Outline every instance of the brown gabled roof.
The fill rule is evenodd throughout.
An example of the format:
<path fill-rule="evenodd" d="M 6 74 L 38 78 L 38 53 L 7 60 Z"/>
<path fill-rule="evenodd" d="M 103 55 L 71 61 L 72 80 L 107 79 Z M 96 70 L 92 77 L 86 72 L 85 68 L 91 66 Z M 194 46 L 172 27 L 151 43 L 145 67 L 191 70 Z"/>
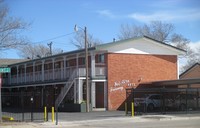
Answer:
<path fill-rule="evenodd" d="M 0 59 L 0 67 L 5 67 L 11 64 L 13 64 L 21 62 L 27 61 L 27 59 Z"/>
<path fill-rule="evenodd" d="M 193 65 L 185 71 L 178 76 L 180 77 L 182 76 L 192 69 L 197 66 L 200 66 L 200 64 L 198 63 L 196 63 Z"/>

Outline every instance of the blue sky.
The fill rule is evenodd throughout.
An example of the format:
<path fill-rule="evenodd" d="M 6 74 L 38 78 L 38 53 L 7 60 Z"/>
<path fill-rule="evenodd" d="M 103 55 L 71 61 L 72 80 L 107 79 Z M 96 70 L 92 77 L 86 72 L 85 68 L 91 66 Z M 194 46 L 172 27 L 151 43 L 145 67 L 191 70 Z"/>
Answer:
<path fill-rule="evenodd" d="M 168 22 L 175 25 L 175 32 L 181 34 L 192 42 L 193 47 L 200 43 L 200 0 L 132 0 L 66 0 L 4 0 L 4 3 L 8 6 L 10 10 L 9 15 L 23 19 L 26 22 L 30 22 L 31 24 L 30 28 L 21 34 L 28 37 L 31 42 L 36 43 L 40 42 L 45 45 L 51 41 L 53 42 L 53 47 L 62 49 L 65 51 L 70 51 L 76 48 L 71 44 L 70 45 L 70 40 L 73 36 L 73 34 L 69 34 L 73 32 L 74 25 L 76 24 L 81 27 L 87 26 L 88 32 L 105 43 L 111 42 L 113 38 L 117 39 L 117 35 L 119 34 L 120 25 L 125 23 L 140 25 L 146 23 L 148 23 L 153 20 L 160 20 L 164 22 Z M 8 50 L 3 52 L 3 58 L 19 58 L 15 50 Z M 47 40 L 65 34 L 69 35 L 53 40 Z"/>

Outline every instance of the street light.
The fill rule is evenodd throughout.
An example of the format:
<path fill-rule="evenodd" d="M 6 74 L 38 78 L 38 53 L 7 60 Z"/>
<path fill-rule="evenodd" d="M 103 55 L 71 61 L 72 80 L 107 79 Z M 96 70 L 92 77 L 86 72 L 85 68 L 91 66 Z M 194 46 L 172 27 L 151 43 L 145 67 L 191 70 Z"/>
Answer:
<path fill-rule="evenodd" d="M 89 106 L 90 96 L 89 91 L 88 76 L 88 49 L 87 34 L 87 27 L 84 27 L 84 29 L 76 25 L 75 25 L 74 29 L 77 33 L 79 27 L 81 29 L 84 31 L 85 39 L 85 62 L 86 76 L 86 112 L 89 112 L 90 108 Z"/>

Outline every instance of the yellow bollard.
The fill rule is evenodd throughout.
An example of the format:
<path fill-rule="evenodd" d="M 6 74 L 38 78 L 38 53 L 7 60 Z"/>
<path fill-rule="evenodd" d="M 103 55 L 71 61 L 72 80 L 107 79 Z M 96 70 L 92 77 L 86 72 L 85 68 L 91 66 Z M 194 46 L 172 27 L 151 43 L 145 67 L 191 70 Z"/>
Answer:
<path fill-rule="evenodd" d="M 46 123 L 47 119 L 47 109 L 45 105 L 44 110 L 44 120 Z"/>
<path fill-rule="evenodd" d="M 127 102 L 125 102 L 125 110 L 126 116 L 128 114 L 127 107 Z"/>
<path fill-rule="evenodd" d="M 52 107 L 52 122 L 54 122 L 54 107 Z"/>
<path fill-rule="evenodd" d="M 134 116 L 134 102 L 132 102 L 132 113 L 131 114 L 133 118 Z"/>
<path fill-rule="evenodd" d="M 6 116 L 2 116 L 2 120 L 5 121 L 13 121 L 15 119 L 12 117 Z"/>

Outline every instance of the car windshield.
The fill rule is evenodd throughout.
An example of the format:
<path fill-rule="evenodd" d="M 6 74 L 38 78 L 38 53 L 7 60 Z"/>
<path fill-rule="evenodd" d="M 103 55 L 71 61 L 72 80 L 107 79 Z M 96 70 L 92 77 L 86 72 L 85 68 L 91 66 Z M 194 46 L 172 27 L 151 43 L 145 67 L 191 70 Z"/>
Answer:
<path fill-rule="evenodd" d="M 161 99 L 161 96 L 159 95 L 153 95 L 148 98 L 150 99 L 157 99 L 157 100 Z"/>

